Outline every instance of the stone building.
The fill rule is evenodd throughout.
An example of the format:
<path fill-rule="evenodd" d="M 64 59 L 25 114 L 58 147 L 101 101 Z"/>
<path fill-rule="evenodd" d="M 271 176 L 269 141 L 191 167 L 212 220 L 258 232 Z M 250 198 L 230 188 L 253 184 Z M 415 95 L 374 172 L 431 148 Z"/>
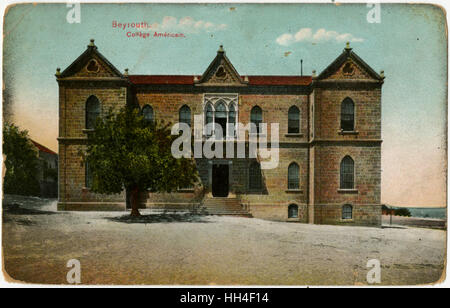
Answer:
<path fill-rule="evenodd" d="M 275 220 L 322 224 L 381 225 L 380 185 L 381 175 L 381 92 L 384 76 L 376 72 L 357 55 L 348 44 L 340 55 L 320 74 L 309 76 L 242 76 L 235 69 L 221 46 L 216 56 L 201 76 L 189 75 L 130 75 L 126 69 L 123 74 L 100 53 L 92 39 L 85 52 L 62 72 L 58 68 L 56 77 L 59 87 L 59 196 L 58 209 L 63 210 L 126 210 L 125 195 L 98 195 L 89 191 L 89 167 L 85 164 L 82 155 L 86 142 L 87 132 L 93 128 L 93 120 L 107 110 L 120 108 L 126 104 L 138 103 L 145 118 L 151 121 L 161 119 L 174 123 L 183 122 L 194 126 L 194 115 L 201 116 L 202 124 L 213 123 L 222 127 L 232 127 L 239 122 L 245 125 L 250 122 L 259 127 L 260 123 L 279 123 L 279 163 L 275 169 L 261 169 L 260 158 L 196 158 L 201 183 L 193 187 L 181 188 L 175 193 L 145 193 L 141 200 L 141 207 L 172 210 L 191 209 L 220 214 L 250 214 L 254 217 Z M 236 133 L 226 130 L 222 142 L 236 144 Z M 247 143 L 249 135 L 263 133 L 258 129 L 244 136 Z M 214 133 L 204 129 L 203 139 Z M 268 129 L 267 140 L 272 140 Z"/>
<path fill-rule="evenodd" d="M 48 148 L 37 142 L 33 140 L 31 140 L 32 143 L 37 150 L 39 162 L 37 178 L 38 178 L 40 189 L 40 196 L 48 198 L 56 198 L 58 195 L 58 182 L 57 178 L 58 172 L 58 154 Z"/>

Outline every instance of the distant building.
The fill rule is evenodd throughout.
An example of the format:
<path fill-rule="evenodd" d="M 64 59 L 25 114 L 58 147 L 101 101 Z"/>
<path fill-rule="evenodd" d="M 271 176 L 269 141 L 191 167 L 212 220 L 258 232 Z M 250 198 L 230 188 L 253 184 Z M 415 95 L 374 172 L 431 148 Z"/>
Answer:
<path fill-rule="evenodd" d="M 58 154 L 46 147 L 33 140 L 31 140 L 34 146 L 37 148 L 38 152 L 39 161 L 40 161 L 38 178 L 40 186 L 40 197 L 55 198 L 58 196 Z"/>
<path fill-rule="evenodd" d="M 58 210 L 126 210 L 125 194 L 103 195 L 91 192 L 92 175 L 87 164 L 80 153 L 86 149 L 87 133 L 93 130 L 95 119 L 111 108 L 117 110 L 127 104 L 138 105 L 145 119 L 149 121 L 160 119 L 173 123 L 180 122 L 193 126 L 195 115 L 199 115 L 204 129 L 203 140 L 214 138 L 232 145 L 237 143 L 234 127 L 239 123 L 252 123 L 258 128 L 247 135 L 261 136 L 260 123 L 279 123 L 279 165 L 276 169 L 262 170 L 258 159 L 233 157 L 209 159 L 205 157 L 196 159 L 201 182 L 201 188 L 182 188 L 171 194 L 143 192 L 141 208 L 206 209 L 208 213 L 224 213 L 242 208 L 254 217 L 273 220 L 325 224 L 368 225 L 381 226 L 381 90 L 385 74 L 376 72 L 356 54 L 348 44 L 338 57 L 321 74 L 308 76 L 239 75 L 221 45 L 216 56 L 202 75 L 130 75 L 126 69 L 123 74 L 100 53 L 92 40 L 85 52 L 63 71 L 57 69 L 56 76 L 59 87 L 59 139 L 60 169 Z M 226 136 L 215 136 L 208 124 L 220 125 Z M 186 60 L 191 61 L 196 55 L 186 51 Z M 267 58 L 261 58 L 256 61 L 272 61 Z"/>

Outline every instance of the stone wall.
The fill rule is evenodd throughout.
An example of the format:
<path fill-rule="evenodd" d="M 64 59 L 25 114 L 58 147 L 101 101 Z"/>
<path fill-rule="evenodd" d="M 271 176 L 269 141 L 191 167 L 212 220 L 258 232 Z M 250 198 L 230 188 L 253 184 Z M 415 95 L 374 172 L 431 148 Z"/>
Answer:
<path fill-rule="evenodd" d="M 315 223 L 318 224 L 346 225 L 369 226 L 381 227 L 381 204 L 368 204 L 364 205 L 358 204 L 352 204 L 353 210 L 353 215 L 352 219 L 342 219 L 342 208 L 343 204 L 315 204 Z"/>
<path fill-rule="evenodd" d="M 86 187 L 85 164 L 85 148 L 87 133 L 86 135 L 85 111 L 86 101 L 91 95 L 95 95 L 100 101 L 102 115 L 111 110 L 118 110 L 125 105 L 127 97 L 127 87 L 95 82 L 88 83 L 85 82 L 81 83 L 73 83 L 60 86 L 60 114 L 59 137 L 59 199 L 58 208 L 61 210 L 125 210 L 125 200 L 124 193 L 113 195 L 93 194 Z"/>

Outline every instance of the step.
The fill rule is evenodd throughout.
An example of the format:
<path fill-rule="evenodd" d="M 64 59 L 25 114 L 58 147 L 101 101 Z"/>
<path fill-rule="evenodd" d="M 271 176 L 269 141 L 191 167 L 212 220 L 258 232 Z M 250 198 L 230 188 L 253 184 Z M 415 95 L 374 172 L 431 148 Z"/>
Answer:
<path fill-rule="evenodd" d="M 213 215 L 236 216 L 248 217 L 252 217 L 252 215 L 242 207 L 240 202 L 238 198 L 216 197 L 208 198 L 204 199 L 202 203 L 197 210 L 199 214 Z"/>

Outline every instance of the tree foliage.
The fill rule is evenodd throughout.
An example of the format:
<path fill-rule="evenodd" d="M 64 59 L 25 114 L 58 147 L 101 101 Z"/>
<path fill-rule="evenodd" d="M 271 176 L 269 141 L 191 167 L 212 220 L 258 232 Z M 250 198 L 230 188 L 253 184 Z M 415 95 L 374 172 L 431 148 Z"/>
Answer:
<path fill-rule="evenodd" d="M 409 209 L 405 208 L 399 208 L 394 210 L 394 215 L 398 216 L 402 216 L 411 217 L 411 211 L 410 213 Z"/>
<path fill-rule="evenodd" d="M 6 169 L 4 180 L 4 192 L 8 194 L 29 195 L 34 195 L 36 196 L 40 194 L 40 188 L 38 179 L 39 165 L 39 159 L 36 149 L 29 139 L 28 132 L 25 130 L 21 130 L 13 124 L 8 123 L 4 123 L 3 128 L 3 154 L 6 155 L 5 165 Z"/>
<path fill-rule="evenodd" d="M 156 192 L 172 192 L 178 188 L 192 185 L 197 179 L 197 173 L 194 160 L 184 158 L 177 159 L 172 156 L 171 145 L 176 136 L 171 135 L 170 125 L 162 122 L 153 123 L 145 121 L 137 108 L 125 107 L 116 113 L 110 111 L 102 118 L 97 119 L 94 132 L 89 133 L 86 159 L 89 165 L 89 169 L 92 174 L 92 183 L 91 192 L 114 194 L 122 192 L 125 187 L 128 192 L 150 190 Z"/>

